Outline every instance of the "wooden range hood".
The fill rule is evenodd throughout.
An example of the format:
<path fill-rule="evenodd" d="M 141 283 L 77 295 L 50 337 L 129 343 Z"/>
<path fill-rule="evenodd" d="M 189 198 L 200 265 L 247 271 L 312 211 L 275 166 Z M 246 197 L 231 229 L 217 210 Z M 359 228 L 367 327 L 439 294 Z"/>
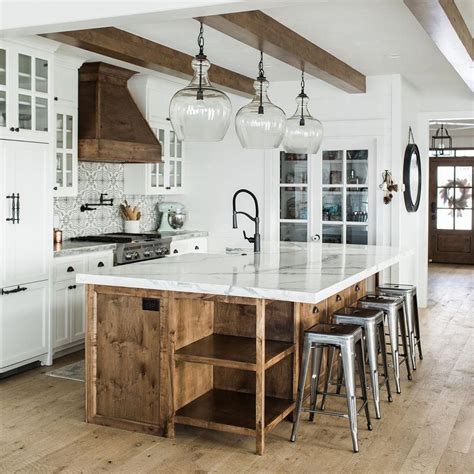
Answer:
<path fill-rule="evenodd" d="M 78 152 L 79 160 L 86 161 L 124 163 L 154 163 L 161 162 L 161 145 L 154 133 L 133 100 L 127 87 L 127 82 L 136 72 L 102 62 L 84 63 L 79 72 L 79 143 Z"/>

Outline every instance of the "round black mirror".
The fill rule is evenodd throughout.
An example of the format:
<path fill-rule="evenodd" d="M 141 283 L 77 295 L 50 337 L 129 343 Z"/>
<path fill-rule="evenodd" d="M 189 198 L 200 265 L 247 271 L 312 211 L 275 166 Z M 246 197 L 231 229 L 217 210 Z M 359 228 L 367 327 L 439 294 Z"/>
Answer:
<path fill-rule="evenodd" d="M 403 170 L 404 195 L 405 205 L 408 212 L 416 212 L 419 206 L 421 197 L 421 186 L 422 182 L 421 171 L 421 162 L 419 150 L 416 144 L 412 143 L 413 144 L 408 144 L 405 150 Z"/>

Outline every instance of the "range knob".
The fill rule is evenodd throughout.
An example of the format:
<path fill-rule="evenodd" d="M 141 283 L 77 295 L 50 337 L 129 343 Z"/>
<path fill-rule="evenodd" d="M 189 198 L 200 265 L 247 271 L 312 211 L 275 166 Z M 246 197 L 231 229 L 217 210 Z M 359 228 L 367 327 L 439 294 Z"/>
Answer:
<path fill-rule="evenodd" d="M 131 252 L 129 252 L 124 255 L 124 256 L 126 260 L 131 260 L 133 256 Z"/>
<path fill-rule="evenodd" d="M 152 252 L 149 250 L 145 250 L 143 254 L 145 258 L 146 257 L 150 257 Z"/>
<path fill-rule="evenodd" d="M 133 258 L 136 259 L 138 259 L 140 257 L 139 252 L 135 251 L 133 254 Z"/>

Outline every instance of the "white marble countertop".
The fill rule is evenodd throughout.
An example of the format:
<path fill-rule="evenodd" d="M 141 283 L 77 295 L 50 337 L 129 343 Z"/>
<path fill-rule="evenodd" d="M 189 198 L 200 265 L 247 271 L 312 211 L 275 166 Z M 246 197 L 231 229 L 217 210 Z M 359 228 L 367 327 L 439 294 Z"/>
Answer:
<path fill-rule="evenodd" d="M 94 284 L 160 290 L 176 291 L 260 298 L 308 303 L 316 303 L 396 263 L 408 253 L 392 247 L 331 244 L 323 244 L 318 242 L 298 243 L 262 242 L 262 251 L 259 255 L 249 251 L 228 253 L 188 254 L 111 268 L 106 274 L 77 274 L 77 283 Z"/>

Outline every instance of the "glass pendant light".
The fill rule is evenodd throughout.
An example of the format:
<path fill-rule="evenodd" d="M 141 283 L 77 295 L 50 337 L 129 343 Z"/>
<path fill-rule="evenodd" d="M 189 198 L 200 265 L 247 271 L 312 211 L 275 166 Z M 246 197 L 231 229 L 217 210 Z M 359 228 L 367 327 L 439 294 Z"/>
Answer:
<path fill-rule="evenodd" d="M 171 124 L 180 141 L 202 142 L 221 141 L 227 132 L 230 122 L 232 109 L 230 100 L 226 94 L 213 86 L 209 81 L 208 74 L 210 63 L 204 53 L 203 25 L 201 21 L 200 31 L 198 37 L 199 54 L 192 59 L 192 67 L 194 71 L 194 75 L 189 85 L 177 92 L 171 100 L 169 110 Z"/>
<path fill-rule="evenodd" d="M 285 131 L 286 116 L 282 109 L 273 104 L 267 96 L 267 91 L 269 84 L 264 75 L 263 62 L 263 52 L 261 52 L 261 56 L 259 64 L 259 74 L 256 81 L 254 82 L 255 96 L 249 104 L 241 108 L 236 115 L 235 124 L 236 132 L 242 146 L 247 149 L 269 149 L 279 147 L 283 138 Z"/>
<path fill-rule="evenodd" d="M 286 129 L 285 136 L 283 140 L 283 147 L 287 153 L 314 154 L 319 150 L 323 136 L 323 127 L 320 121 L 311 116 L 307 106 L 309 99 L 305 92 L 304 70 L 302 71 L 301 80 L 301 93 L 296 97 L 297 107 L 295 114 L 286 121 Z"/>

